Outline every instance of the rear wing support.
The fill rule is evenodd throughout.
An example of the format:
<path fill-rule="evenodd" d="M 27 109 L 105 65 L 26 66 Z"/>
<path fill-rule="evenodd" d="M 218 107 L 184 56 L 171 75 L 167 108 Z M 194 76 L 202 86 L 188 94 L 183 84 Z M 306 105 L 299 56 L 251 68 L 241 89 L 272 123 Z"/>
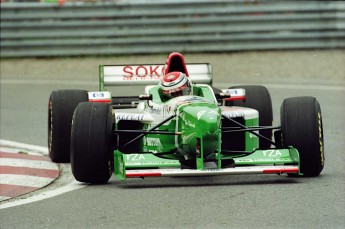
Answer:
<path fill-rule="evenodd" d="M 107 86 L 120 86 L 143 85 L 155 85 L 159 83 L 159 81 L 163 75 L 165 65 L 159 64 L 154 64 L 150 65 L 99 65 L 99 90 L 104 91 Z M 207 84 L 212 86 L 212 66 L 207 63 L 194 63 L 186 65 L 190 77 L 193 83 L 198 84 Z"/>

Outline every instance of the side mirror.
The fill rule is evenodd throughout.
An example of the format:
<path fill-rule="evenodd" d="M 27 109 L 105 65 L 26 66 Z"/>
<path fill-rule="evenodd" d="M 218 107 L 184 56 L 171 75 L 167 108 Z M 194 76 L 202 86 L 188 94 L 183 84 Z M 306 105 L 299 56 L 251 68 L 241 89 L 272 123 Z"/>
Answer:
<path fill-rule="evenodd" d="M 226 101 L 232 101 L 239 100 L 243 101 L 246 100 L 246 96 L 245 89 L 239 88 L 235 88 L 237 89 L 223 89 L 222 92 L 228 94 L 230 94 L 230 97 L 228 98 L 223 99 Z"/>
<path fill-rule="evenodd" d="M 231 98 L 231 95 L 228 93 L 219 93 L 215 94 L 216 99 L 219 100 L 227 99 Z"/>

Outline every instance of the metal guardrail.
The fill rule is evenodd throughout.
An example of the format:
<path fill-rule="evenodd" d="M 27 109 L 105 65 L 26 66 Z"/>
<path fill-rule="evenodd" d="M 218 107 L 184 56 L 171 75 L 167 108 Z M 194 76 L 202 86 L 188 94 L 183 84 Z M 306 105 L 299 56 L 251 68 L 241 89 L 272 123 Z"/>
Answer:
<path fill-rule="evenodd" d="M 1 3 L 1 30 L 0 37 L 1 57 L 67 56 L 139 54 L 148 53 L 164 53 L 173 51 L 188 52 L 220 52 L 250 50 L 337 48 L 345 48 L 345 1 L 260 1 L 248 2 L 217 0 L 210 1 L 186 0 L 156 1 L 124 0 L 113 2 L 102 2 L 85 4 L 71 3 L 62 5 L 37 3 Z"/>

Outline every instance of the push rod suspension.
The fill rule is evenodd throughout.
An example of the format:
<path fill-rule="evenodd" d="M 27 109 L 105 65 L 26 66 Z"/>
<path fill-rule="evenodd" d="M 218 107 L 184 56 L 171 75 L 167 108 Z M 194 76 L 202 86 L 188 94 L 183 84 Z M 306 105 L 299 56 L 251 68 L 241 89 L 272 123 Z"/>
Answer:
<path fill-rule="evenodd" d="M 278 146 L 275 142 L 268 138 L 260 134 L 255 132 L 257 129 L 254 130 L 245 126 L 238 122 L 230 118 L 225 116 L 226 115 L 222 115 L 222 117 L 223 117 L 235 124 L 239 126 L 246 131 L 247 131 L 260 138 L 264 139 L 269 142 L 273 145 L 277 147 Z"/>
<path fill-rule="evenodd" d="M 182 133 L 180 132 L 175 132 L 161 131 L 157 130 L 159 131 L 155 131 L 139 130 L 117 130 L 112 132 L 115 134 L 125 133 L 129 133 L 146 134 L 153 134 L 170 135 L 179 135 Z"/>
<path fill-rule="evenodd" d="M 142 137 L 146 136 L 146 135 L 155 130 L 167 122 L 176 117 L 176 115 L 173 115 L 168 118 L 164 120 L 155 126 L 151 128 L 143 133 L 134 138 L 130 141 L 123 145 L 122 148 L 123 149 L 132 143 L 136 141 Z"/>
<path fill-rule="evenodd" d="M 244 132 L 249 130 L 245 129 L 244 129 L 240 127 L 231 128 L 231 126 L 229 129 L 225 127 L 223 131 L 221 132 L 225 133 L 238 132 Z M 281 129 L 281 127 L 280 126 L 274 127 L 262 127 L 258 126 L 260 127 L 253 127 L 247 128 L 254 131 L 261 130 L 268 130 Z"/>

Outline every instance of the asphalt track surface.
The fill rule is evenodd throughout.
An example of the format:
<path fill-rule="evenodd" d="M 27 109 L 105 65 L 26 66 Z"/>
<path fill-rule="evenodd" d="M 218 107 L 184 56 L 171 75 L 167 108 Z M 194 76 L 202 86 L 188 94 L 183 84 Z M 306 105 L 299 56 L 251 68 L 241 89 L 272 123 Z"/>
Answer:
<path fill-rule="evenodd" d="M 238 84 L 261 84 L 267 86 L 271 94 L 273 103 L 275 124 L 279 124 L 279 114 L 280 106 L 284 98 L 296 96 L 308 95 L 316 97 L 320 102 L 323 116 L 326 165 L 320 177 L 312 178 L 290 178 L 286 176 L 268 175 L 168 178 L 131 179 L 121 183 L 113 177 L 107 185 L 91 185 L 50 198 L 19 206 L 2 209 L 0 203 L 0 228 L 168 228 L 345 228 L 345 150 L 345 118 L 345 50 L 304 51 L 219 54 L 200 54 L 186 55 L 186 62 L 210 62 L 214 67 L 214 81 L 216 86 L 226 87 Z M 97 90 L 97 65 L 102 64 L 117 64 L 164 63 L 165 55 L 149 56 L 98 58 L 1 60 L 1 127 L 0 138 L 42 146 L 47 146 L 47 107 L 49 94 L 53 90 L 71 88 L 93 90 Z M 60 165 L 64 172 L 60 180 L 72 180 L 67 164 Z M 119 87 L 117 94 L 137 94 L 138 90 Z M 58 181 L 49 188 L 65 185 Z M 45 189 L 39 191 L 44 195 Z"/>

